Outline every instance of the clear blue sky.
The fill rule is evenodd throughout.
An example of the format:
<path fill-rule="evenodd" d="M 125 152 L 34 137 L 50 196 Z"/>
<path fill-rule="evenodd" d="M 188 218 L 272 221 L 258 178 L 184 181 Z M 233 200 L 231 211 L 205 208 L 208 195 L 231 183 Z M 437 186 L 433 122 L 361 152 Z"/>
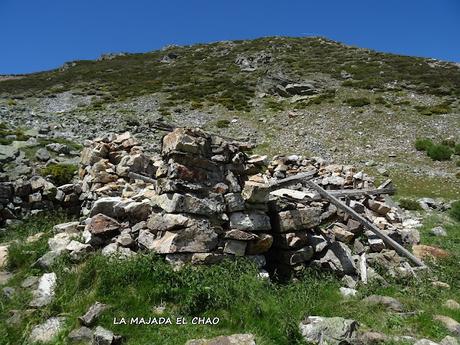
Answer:
<path fill-rule="evenodd" d="M 159 0 L 0 0 L 0 74 L 33 72 L 57 67 L 66 61 L 81 59 L 96 59 L 101 53 L 122 51 L 131 52 L 142 52 L 157 49 L 167 44 L 190 44 L 235 39 L 246 39 L 272 35 L 296 36 L 320 35 L 352 45 L 401 54 L 431 57 L 460 62 L 460 0 L 307 0 L 191 0 L 185 1 Z"/>

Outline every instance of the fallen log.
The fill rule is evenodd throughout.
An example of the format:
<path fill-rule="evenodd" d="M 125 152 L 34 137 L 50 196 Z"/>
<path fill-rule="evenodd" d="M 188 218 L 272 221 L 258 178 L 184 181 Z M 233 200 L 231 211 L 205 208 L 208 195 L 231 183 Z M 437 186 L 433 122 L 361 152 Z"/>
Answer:
<path fill-rule="evenodd" d="M 354 210 L 342 202 L 334 196 L 312 181 L 305 181 L 306 184 L 312 189 L 316 191 L 324 198 L 329 200 L 333 204 L 340 209 L 348 213 L 351 217 L 359 222 L 366 228 L 373 232 L 373 233 L 384 241 L 384 243 L 393 248 L 399 254 L 408 258 L 419 267 L 426 267 L 424 263 L 401 245 L 385 234 L 381 232 L 379 228 L 369 221 L 362 216 Z"/>

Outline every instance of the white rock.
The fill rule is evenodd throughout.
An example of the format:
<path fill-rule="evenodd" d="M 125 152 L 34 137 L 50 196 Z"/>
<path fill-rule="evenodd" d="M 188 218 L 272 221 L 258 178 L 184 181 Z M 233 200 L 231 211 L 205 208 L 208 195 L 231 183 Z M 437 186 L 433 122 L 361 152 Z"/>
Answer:
<path fill-rule="evenodd" d="M 55 295 L 55 291 L 57 278 L 55 272 L 51 273 L 46 273 L 41 276 L 37 289 L 33 293 L 33 298 L 29 305 L 29 306 L 34 307 L 42 307 L 49 304 L 53 299 Z"/>

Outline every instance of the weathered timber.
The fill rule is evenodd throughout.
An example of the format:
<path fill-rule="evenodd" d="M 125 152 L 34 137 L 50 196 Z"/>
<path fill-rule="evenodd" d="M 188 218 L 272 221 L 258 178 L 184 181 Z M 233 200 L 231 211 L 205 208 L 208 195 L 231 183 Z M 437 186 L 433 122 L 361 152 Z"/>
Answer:
<path fill-rule="evenodd" d="M 270 190 L 274 190 L 291 184 L 301 182 L 313 178 L 315 174 L 315 172 L 307 172 L 305 173 L 301 173 L 279 180 L 276 181 L 269 184 L 269 188 Z"/>
<path fill-rule="evenodd" d="M 418 266 L 425 267 L 425 264 L 419 259 L 398 243 L 388 236 L 380 231 L 375 225 L 366 219 L 354 210 L 342 202 L 334 196 L 315 183 L 311 181 L 304 181 L 308 186 L 319 193 L 322 197 L 329 200 L 333 204 L 350 215 L 354 219 L 361 223 L 365 227 L 371 231 L 377 236 L 383 240 L 387 245 L 395 249 L 397 253 L 406 257 Z"/>
<path fill-rule="evenodd" d="M 129 178 L 135 180 L 141 180 L 148 183 L 156 184 L 156 180 L 150 177 L 142 175 L 137 173 L 131 172 L 129 172 Z"/>
<path fill-rule="evenodd" d="M 390 179 L 388 179 L 384 181 L 378 188 L 378 189 L 393 188 L 391 185 L 392 184 L 392 180 Z"/>
<path fill-rule="evenodd" d="M 334 196 L 338 198 L 345 197 L 357 197 L 369 195 L 394 194 L 395 188 L 384 188 L 376 189 L 361 189 L 339 190 L 332 190 L 328 191 L 329 194 Z M 272 192 L 270 193 L 273 195 L 282 197 L 298 201 L 312 201 L 321 200 L 322 197 L 315 193 L 311 193 L 293 190 L 288 189 L 277 186 L 277 188 L 271 188 Z"/>
<path fill-rule="evenodd" d="M 328 191 L 328 193 L 336 197 L 351 197 L 369 195 L 393 194 L 394 194 L 395 190 L 394 188 L 390 187 L 388 188 L 366 189 L 361 189 L 339 190 L 332 190 Z"/>

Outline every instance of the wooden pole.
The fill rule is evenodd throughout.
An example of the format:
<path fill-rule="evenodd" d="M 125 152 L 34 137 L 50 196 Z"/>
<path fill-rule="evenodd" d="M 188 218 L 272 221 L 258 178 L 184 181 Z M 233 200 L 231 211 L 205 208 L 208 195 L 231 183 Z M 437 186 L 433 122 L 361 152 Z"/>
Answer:
<path fill-rule="evenodd" d="M 327 191 L 312 181 L 304 181 L 308 186 L 319 193 L 323 197 L 328 200 L 337 207 L 346 212 L 354 219 L 358 221 L 380 238 L 384 241 L 384 243 L 393 248 L 394 248 L 397 253 L 406 257 L 418 266 L 425 267 L 425 264 L 419 259 L 402 246 L 387 235 L 381 232 L 380 229 L 363 217 L 353 209 L 343 203 L 338 199 L 334 196 L 330 195 Z"/>

